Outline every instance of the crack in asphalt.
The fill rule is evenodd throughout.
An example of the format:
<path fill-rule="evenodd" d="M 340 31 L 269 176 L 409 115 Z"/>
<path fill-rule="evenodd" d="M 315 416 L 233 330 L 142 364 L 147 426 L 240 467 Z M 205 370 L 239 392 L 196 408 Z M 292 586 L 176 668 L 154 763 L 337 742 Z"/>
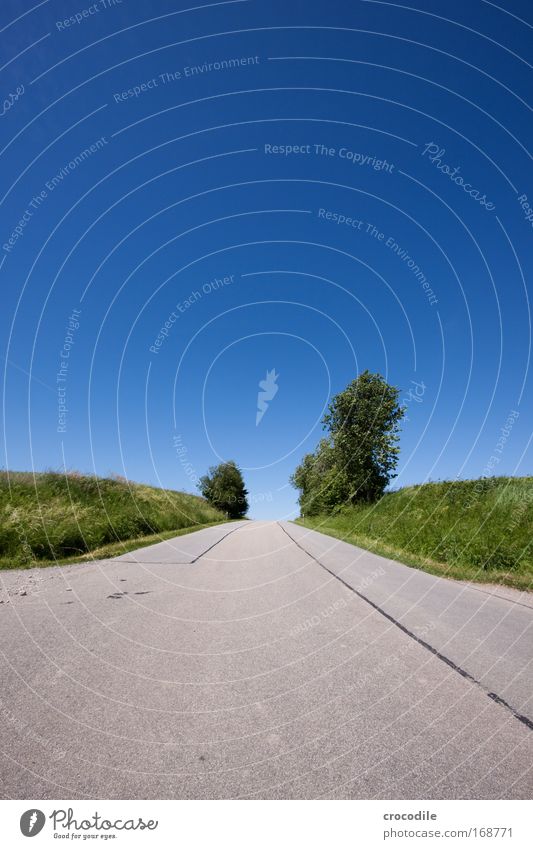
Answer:
<path fill-rule="evenodd" d="M 192 564 L 196 563 L 201 557 L 205 556 L 205 554 L 212 550 L 215 546 L 219 544 L 225 539 L 232 534 L 241 529 L 245 525 L 241 524 L 237 527 L 232 529 L 222 537 L 206 549 L 200 554 L 191 561 L 189 562 Z"/>
<path fill-rule="evenodd" d="M 172 561 L 145 561 L 138 559 L 133 559 L 129 560 L 120 558 L 113 558 L 113 559 L 123 563 L 138 563 L 144 565 L 176 565 L 178 566 L 183 565 L 185 566 L 194 564 L 202 557 L 230 535 L 243 527 L 242 523 L 239 527 L 233 528 L 192 559 L 185 562 L 181 561 L 176 562 Z"/>

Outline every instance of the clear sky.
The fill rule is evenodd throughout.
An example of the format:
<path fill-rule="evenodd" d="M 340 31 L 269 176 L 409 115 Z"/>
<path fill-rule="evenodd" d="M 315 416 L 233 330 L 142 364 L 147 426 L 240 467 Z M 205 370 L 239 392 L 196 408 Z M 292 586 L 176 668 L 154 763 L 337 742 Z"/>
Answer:
<path fill-rule="evenodd" d="M 401 389 L 408 408 L 402 434 L 398 485 L 431 479 L 532 473 L 529 300 L 533 254 L 532 114 L 533 10 L 526 0 L 492 3 L 485 0 L 414 0 L 415 5 L 357 0 L 257 0 L 196 4 L 174 0 L 105 2 L 4 0 L 0 12 L 1 62 L 1 251 L 4 465 L 12 469 L 69 468 L 195 491 L 195 478 L 221 459 L 235 459 L 244 471 L 254 518 L 287 517 L 296 511 L 296 492 L 287 484 L 290 473 L 322 435 L 320 420 L 329 398 L 363 370 L 379 371 Z M 256 425 L 259 385 L 274 368 L 278 390 Z"/>

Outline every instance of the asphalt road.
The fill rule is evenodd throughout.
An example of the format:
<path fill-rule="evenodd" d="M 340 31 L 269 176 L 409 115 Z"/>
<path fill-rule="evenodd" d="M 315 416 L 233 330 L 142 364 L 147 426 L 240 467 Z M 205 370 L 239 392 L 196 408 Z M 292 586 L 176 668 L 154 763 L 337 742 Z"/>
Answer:
<path fill-rule="evenodd" d="M 531 798 L 533 789 L 532 596 L 473 587 L 432 577 L 289 523 L 246 522 L 214 527 L 110 560 L 67 567 L 0 573 L 0 650 L 3 657 L 0 696 L 1 792 L 5 798 L 391 798 Z"/>

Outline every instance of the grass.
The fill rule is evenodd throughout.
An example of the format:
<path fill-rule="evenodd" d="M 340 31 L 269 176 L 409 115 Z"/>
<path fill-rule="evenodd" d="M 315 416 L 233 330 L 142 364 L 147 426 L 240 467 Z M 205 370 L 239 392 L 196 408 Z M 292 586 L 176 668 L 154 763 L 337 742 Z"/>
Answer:
<path fill-rule="evenodd" d="M 431 483 L 407 487 L 385 494 L 376 504 L 344 506 L 335 514 L 300 518 L 298 523 L 431 573 L 456 579 L 504 585 L 527 591 L 533 589 L 533 477 L 514 478 L 497 477 L 475 480 Z"/>
<path fill-rule="evenodd" d="M 0 569 L 31 567 L 115 556 L 139 547 L 225 521 L 225 516 L 198 496 L 176 491 L 160 489 L 115 478 L 98 478 L 74 473 L 47 473 L 0 472 Z"/>

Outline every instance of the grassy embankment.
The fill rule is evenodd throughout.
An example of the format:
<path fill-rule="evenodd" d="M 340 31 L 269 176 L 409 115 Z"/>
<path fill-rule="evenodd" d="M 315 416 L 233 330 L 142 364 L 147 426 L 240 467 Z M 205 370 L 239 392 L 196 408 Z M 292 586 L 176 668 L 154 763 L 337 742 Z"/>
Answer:
<path fill-rule="evenodd" d="M 385 494 L 375 505 L 360 505 L 341 508 L 336 514 L 299 518 L 298 523 L 431 573 L 456 579 L 508 585 L 520 589 L 533 589 L 533 477 L 515 478 L 500 477 L 475 480 L 433 483 L 407 487 Z"/>
<path fill-rule="evenodd" d="M 97 478 L 78 474 L 48 473 L 0 472 L 0 569 L 42 566 L 57 562 L 75 562 L 89 559 L 115 556 L 139 547 L 225 521 L 225 516 L 198 496 L 170 490 L 165 490 L 117 479 Z"/>

